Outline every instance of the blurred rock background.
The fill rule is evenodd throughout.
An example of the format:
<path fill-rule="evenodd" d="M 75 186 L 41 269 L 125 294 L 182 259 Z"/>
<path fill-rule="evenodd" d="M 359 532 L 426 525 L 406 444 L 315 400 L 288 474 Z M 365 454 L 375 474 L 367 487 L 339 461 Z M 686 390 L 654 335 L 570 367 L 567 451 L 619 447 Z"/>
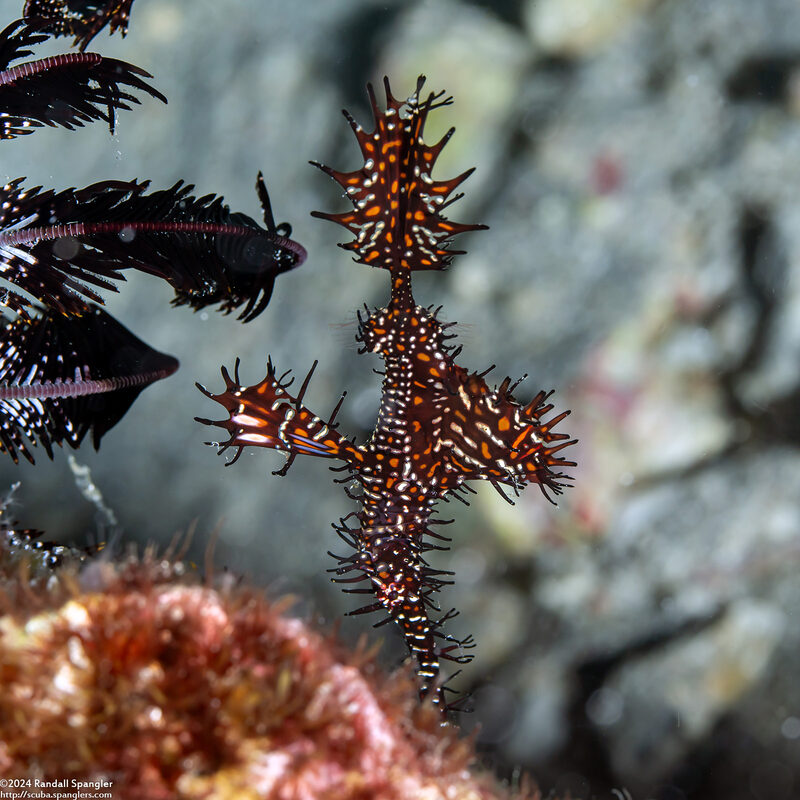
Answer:
<path fill-rule="evenodd" d="M 197 521 L 193 555 L 200 562 L 213 529 L 220 529 L 215 561 L 277 590 L 298 593 L 311 614 L 331 621 L 353 605 L 324 574 L 338 545 L 329 523 L 353 509 L 322 463 L 298 461 L 284 480 L 269 474 L 283 459 L 267 452 L 248 453 L 230 470 L 202 443 L 210 434 L 192 418 L 217 413 L 192 385 L 197 380 L 218 391 L 220 366 L 241 357 L 244 382 L 261 380 L 266 356 L 302 374 L 319 358 L 307 404 L 326 413 L 347 388 L 341 427 L 363 439 L 374 422 L 379 395 L 378 362 L 355 354 L 353 313 L 362 303 L 383 304 L 388 293 L 386 274 L 355 265 L 335 245 L 344 233 L 307 215 L 346 207 L 334 184 L 306 163 L 315 158 L 343 170 L 358 166 L 358 151 L 340 108 L 369 123 L 364 83 L 389 75 L 396 95 L 406 96 L 420 73 L 455 96 L 455 105 L 431 116 L 429 142 L 454 124 L 458 131 L 439 162 L 440 178 L 478 165 L 451 217 L 492 227 L 459 242 L 469 250 L 448 272 L 415 280 L 418 302 L 443 304 L 465 347 L 459 363 L 477 370 L 496 362 L 495 376 L 531 374 L 517 393 L 522 400 L 547 387 L 574 414 L 563 428 L 578 437 L 576 485 L 555 509 L 532 487 L 511 509 L 491 490 L 479 492 L 471 509 L 455 509 L 454 549 L 436 562 L 458 576 L 441 601 L 463 611 L 455 627 L 475 634 L 479 650 L 456 684 L 474 692 L 475 713 L 463 718 L 501 774 L 530 769 L 545 790 L 609 799 L 613 788 L 627 788 L 636 800 L 787 800 L 800 796 L 800 254 L 800 9 L 795 0 L 447 0 L 381 3 L 353 0 L 287 4 L 271 0 L 135 0 L 128 38 L 99 36 L 90 48 L 146 67 L 169 100 L 121 115 L 113 138 L 99 124 L 73 133 L 51 129 L 1 145 L 0 176 L 59 189 L 105 179 L 151 178 L 156 189 L 185 178 L 201 193 L 221 192 L 234 209 L 259 216 L 254 176 L 264 169 L 278 221 L 289 220 L 310 255 L 304 267 L 279 279 L 269 310 L 248 326 L 217 314 L 169 308 L 170 289 L 140 276 L 107 302 L 114 314 L 149 344 L 180 357 L 181 372 L 147 390 L 96 452 L 79 452 L 128 536 L 165 541 Z M 83 541 L 97 526 L 94 509 L 78 494 L 63 452 L 51 463 L 0 465 L 0 486 L 21 480 L 17 517 L 65 541 Z M 403 649 L 384 627 L 386 662 L 402 658 Z M 3 22 L 19 17 L 22 1 L 0 0 Z M 370 621 L 349 618 L 342 635 L 354 638 Z"/>

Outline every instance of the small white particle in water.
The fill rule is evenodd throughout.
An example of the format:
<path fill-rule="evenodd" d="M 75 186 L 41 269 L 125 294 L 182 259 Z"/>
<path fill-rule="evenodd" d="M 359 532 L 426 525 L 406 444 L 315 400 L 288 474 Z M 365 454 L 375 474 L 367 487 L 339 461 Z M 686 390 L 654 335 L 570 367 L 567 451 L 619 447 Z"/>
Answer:
<path fill-rule="evenodd" d="M 601 687 L 590 696 L 586 704 L 586 714 L 594 724 L 602 727 L 606 727 L 615 724 L 622 716 L 624 702 L 622 696 L 618 691 L 605 687 Z"/>
<path fill-rule="evenodd" d="M 52 246 L 53 253 L 58 258 L 62 260 L 69 260 L 75 257 L 80 250 L 80 243 L 74 237 L 66 236 L 55 240 Z"/>
<path fill-rule="evenodd" d="M 781 726 L 781 732 L 784 737 L 788 739 L 800 739 L 800 718 L 792 716 L 788 716 L 783 722 Z"/>
<path fill-rule="evenodd" d="M 133 241 L 136 235 L 135 231 L 132 227 L 126 226 L 120 230 L 118 235 L 120 239 L 123 243 L 129 243 Z"/>

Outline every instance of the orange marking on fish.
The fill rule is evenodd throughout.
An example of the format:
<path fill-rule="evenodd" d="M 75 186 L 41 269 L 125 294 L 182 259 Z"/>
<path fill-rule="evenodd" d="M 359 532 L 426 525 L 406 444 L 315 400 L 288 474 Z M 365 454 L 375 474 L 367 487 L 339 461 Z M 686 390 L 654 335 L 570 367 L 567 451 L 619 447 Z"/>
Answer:
<path fill-rule="evenodd" d="M 527 426 L 518 436 L 517 439 L 513 442 L 512 447 L 517 448 L 521 442 L 525 439 L 531 429 L 531 426 Z"/>

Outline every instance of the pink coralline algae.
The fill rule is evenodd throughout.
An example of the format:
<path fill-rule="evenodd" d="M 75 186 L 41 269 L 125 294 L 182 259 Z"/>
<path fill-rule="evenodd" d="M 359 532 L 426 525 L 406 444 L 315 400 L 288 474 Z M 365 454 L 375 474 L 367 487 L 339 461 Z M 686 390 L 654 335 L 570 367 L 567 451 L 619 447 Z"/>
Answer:
<path fill-rule="evenodd" d="M 111 781 L 114 798 L 278 798 L 282 800 L 364 800 L 368 799 L 485 800 L 523 796 L 500 787 L 490 775 L 475 770 L 472 744 L 448 726 L 431 704 L 419 705 L 414 678 L 408 669 L 385 675 L 363 646 L 353 651 L 286 613 L 291 601 L 270 602 L 260 592 L 224 578 L 203 583 L 191 569 L 149 553 L 114 563 L 100 556 L 77 568 L 66 566 L 33 591 L 24 570 L 0 583 L 0 776 L 49 780 Z"/>

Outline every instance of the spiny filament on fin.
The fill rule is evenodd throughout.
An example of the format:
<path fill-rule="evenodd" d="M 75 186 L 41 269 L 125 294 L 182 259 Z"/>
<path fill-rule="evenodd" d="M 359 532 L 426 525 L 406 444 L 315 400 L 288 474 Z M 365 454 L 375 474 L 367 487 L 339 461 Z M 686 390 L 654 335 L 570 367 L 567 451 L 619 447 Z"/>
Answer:
<path fill-rule="evenodd" d="M 310 162 L 328 174 L 343 187 L 353 206 L 353 211 L 341 213 L 312 212 L 313 216 L 333 221 L 347 228 L 356 238 L 341 246 L 354 252 L 356 262 L 391 270 L 442 270 L 459 251 L 449 250 L 450 240 L 459 233 L 486 228 L 482 225 L 456 223 L 445 218 L 441 211 L 463 195 L 448 196 L 472 173 L 471 169 L 448 181 L 435 181 L 430 175 L 439 154 L 453 133 L 453 128 L 435 145 L 426 147 L 421 138 L 429 111 L 451 104 L 452 98 L 441 99 L 444 93 L 432 93 L 422 102 L 419 95 L 425 79 L 420 78 L 416 91 L 406 102 L 392 97 L 388 81 L 384 79 L 387 107 L 385 112 L 380 112 L 372 86 L 367 86 L 375 121 L 375 129 L 369 134 L 345 111 L 346 116 L 357 138 L 365 163 L 361 169 L 351 172 L 339 172 L 316 162 Z"/>
<path fill-rule="evenodd" d="M 562 470 L 575 465 L 560 454 L 575 441 L 553 429 L 569 412 L 544 419 L 553 409 L 548 393 L 540 392 L 525 406 L 511 394 L 518 384 L 507 378 L 493 389 L 483 380 L 489 370 L 474 374 L 454 363 L 460 349 L 445 344 L 450 337 L 436 310 L 415 305 L 410 276 L 414 269 L 442 269 L 453 254 L 446 246 L 453 235 L 484 226 L 451 223 L 441 216 L 442 202 L 468 173 L 447 182 L 434 182 L 429 173 L 446 139 L 430 148 L 420 138 L 429 111 L 449 103 L 437 93 L 420 102 L 421 78 L 414 95 L 403 104 L 393 98 L 386 82 L 387 110 L 381 113 L 369 88 L 376 121 L 375 133 L 368 134 L 351 120 L 365 159 L 365 168 L 347 174 L 322 167 L 345 188 L 356 210 L 343 214 L 315 214 L 343 224 L 358 237 L 345 247 L 354 251 L 357 261 L 389 269 L 392 290 L 387 307 L 360 314 L 357 338 L 362 351 L 380 354 L 385 366 L 378 421 L 369 441 L 359 446 L 334 431 L 333 413 L 326 422 L 301 404 L 310 374 L 295 397 L 269 361 L 265 381 L 246 388 L 224 370 L 225 390 L 218 396 L 202 390 L 225 408 L 230 417 L 221 421 L 200 420 L 226 429 L 231 437 L 219 448 L 261 446 L 283 451 L 292 459 L 300 453 L 341 460 L 346 493 L 358 502 L 360 508 L 333 527 L 352 553 L 338 556 L 333 581 L 347 585 L 346 592 L 369 595 L 372 600 L 351 614 L 385 611 L 383 622 L 394 621 L 401 629 L 421 680 L 421 690 L 443 709 L 449 708 L 439 676 L 441 660 L 468 663 L 473 639 L 454 639 L 442 629 L 458 613 L 453 610 L 435 618 L 439 608 L 433 596 L 449 583 L 449 573 L 431 568 L 424 555 L 431 550 L 445 550 L 449 539 L 432 529 L 449 521 L 433 518 L 435 503 L 472 491 L 469 481 L 486 480 L 511 503 L 505 489 L 517 494 L 526 484 L 537 483 L 547 498 L 561 492 L 569 480 Z"/>

